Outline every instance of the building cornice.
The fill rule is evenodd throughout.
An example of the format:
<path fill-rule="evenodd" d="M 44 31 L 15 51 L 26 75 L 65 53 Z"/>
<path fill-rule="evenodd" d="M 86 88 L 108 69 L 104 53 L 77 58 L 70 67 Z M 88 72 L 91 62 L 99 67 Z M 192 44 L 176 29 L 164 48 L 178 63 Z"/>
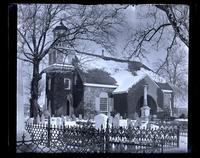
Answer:
<path fill-rule="evenodd" d="M 119 86 L 115 85 L 111 85 L 101 84 L 87 83 L 82 84 L 85 86 L 92 87 L 96 87 L 109 88 L 116 88 Z"/>

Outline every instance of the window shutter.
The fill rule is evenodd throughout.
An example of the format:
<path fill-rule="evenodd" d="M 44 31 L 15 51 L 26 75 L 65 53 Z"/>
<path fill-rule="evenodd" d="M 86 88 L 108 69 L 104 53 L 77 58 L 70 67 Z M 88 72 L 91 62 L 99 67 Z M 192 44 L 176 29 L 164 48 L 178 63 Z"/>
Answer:
<path fill-rule="evenodd" d="M 95 100 L 95 109 L 96 111 L 100 111 L 100 101 L 99 97 L 96 97 Z"/>

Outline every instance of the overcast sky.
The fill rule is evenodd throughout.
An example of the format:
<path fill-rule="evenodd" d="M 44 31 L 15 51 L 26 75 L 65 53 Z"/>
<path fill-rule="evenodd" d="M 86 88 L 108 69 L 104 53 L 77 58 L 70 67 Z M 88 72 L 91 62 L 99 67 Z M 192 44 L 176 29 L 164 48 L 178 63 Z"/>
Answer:
<path fill-rule="evenodd" d="M 126 20 L 129 27 L 129 29 L 124 28 L 124 29 L 121 30 L 121 33 L 118 33 L 117 36 L 116 50 L 115 54 L 120 54 L 123 48 L 127 41 L 128 37 L 129 37 L 131 32 L 130 30 L 134 30 L 134 29 L 142 26 L 142 22 L 143 23 L 147 22 L 143 19 L 139 18 L 138 13 L 143 13 L 144 10 L 145 13 L 145 9 L 142 11 L 140 7 L 136 7 L 130 6 L 128 8 L 123 11 L 123 12 L 125 15 Z M 149 53 L 147 54 L 146 55 L 147 58 L 142 60 L 141 62 L 150 68 L 154 70 L 154 63 L 160 59 L 164 59 L 166 56 L 166 47 L 165 47 L 169 41 L 167 40 L 169 35 L 167 33 L 165 36 L 166 40 L 162 42 L 160 48 L 156 51 L 157 50 L 151 48 L 151 46 L 147 47 L 147 49 Z M 29 92 L 27 89 L 29 86 L 31 80 L 31 76 L 30 71 L 31 73 L 32 69 L 30 62 L 29 64 L 26 63 L 20 67 L 23 78 L 21 81 L 21 83 L 23 79 L 24 85 L 24 94 L 26 90 L 26 93 Z M 99 46 L 90 44 L 86 49 L 90 51 L 87 53 L 92 53 L 99 54 L 101 53 L 103 48 L 102 48 Z M 187 47 L 182 44 L 183 45 L 179 48 L 180 50 L 182 49 L 188 52 L 188 51 Z M 28 97 L 24 98 L 27 101 L 24 101 L 28 103 L 29 99 Z M 40 70 L 41 71 L 45 66 L 43 65 L 41 65 Z M 115 57 L 121 58 L 121 56 L 117 56 Z M 45 79 L 45 77 L 43 74 L 43 79 Z M 50 37 L 52 37 L 53 33 L 52 33 Z M 46 61 L 46 64 L 48 64 L 48 61 Z M 45 58 L 48 59 L 48 56 Z M 20 75 L 18 74 L 17 74 L 18 76 Z"/>

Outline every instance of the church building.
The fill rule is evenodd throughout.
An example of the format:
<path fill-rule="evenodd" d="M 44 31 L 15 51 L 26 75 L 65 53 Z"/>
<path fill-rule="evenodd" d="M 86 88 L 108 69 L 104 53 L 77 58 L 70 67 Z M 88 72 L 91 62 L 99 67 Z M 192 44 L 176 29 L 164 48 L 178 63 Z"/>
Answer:
<path fill-rule="evenodd" d="M 78 67 L 78 59 L 74 52 L 62 52 L 59 48 L 67 47 L 66 38 L 67 38 L 68 30 L 61 21 L 60 25 L 55 27 L 53 31 L 55 41 L 59 37 L 55 47 L 49 54 L 49 66 L 44 70 L 46 74 L 46 106 L 52 116 L 68 116 L 81 114 L 84 116 L 92 114 L 93 115 L 97 113 L 103 113 L 109 116 L 112 112 L 116 112 L 125 117 L 132 118 L 136 112 L 140 116 L 140 110 L 145 101 L 150 108 L 150 115 L 159 115 L 159 113 L 168 112 L 172 117 L 173 113 L 173 91 L 169 84 L 161 77 L 156 74 L 150 69 L 143 64 L 137 61 L 133 61 L 128 63 L 123 63 L 112 61 L 104 61 L 101 59 L 104 64 L 105 69 L 100 66 L 94 61 L 89 61 L 93 63 L 85 71 Z"/>

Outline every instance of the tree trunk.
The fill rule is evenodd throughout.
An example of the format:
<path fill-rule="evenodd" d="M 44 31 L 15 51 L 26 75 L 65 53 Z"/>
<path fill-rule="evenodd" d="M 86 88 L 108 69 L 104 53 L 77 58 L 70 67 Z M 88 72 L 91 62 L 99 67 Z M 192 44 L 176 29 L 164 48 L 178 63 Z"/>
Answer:
<path fill-rule="evenodd" d="M 34 119 L 35 121 L 38 115 L 39 113 L 40 115 L 40 109 L 38 103 L 38 96 L 39 86 L 38 88 L 39 81 L 41 78 L 39 72 L 39 66 L 40 62 L 39 60 L 35 60 L 33 63 L 33 72 L 31 84 L 31 91 L 30 106 L 30 117 L 34 117 Z"/>

